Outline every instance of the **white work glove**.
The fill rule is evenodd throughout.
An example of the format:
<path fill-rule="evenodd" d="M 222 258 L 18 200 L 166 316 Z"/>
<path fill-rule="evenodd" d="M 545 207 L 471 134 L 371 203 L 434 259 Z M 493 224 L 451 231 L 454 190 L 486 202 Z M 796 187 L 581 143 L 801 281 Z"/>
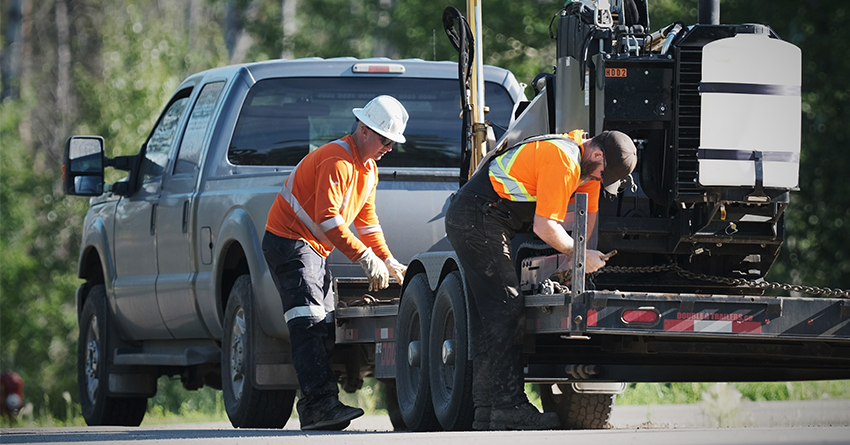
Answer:
<path fill-rule="evenodd" d="M 369 281 L 369 291 L 375 291 L 380 290 L 388 287 L 389 283 L 389 273 L 386 266 L 373 252 L 371 248 L 367 248 L 363 254 L 358 260 L 358 262 L 364 270 Z"/>
<path fill-rule="evenodd" d="M 404 283 L 404 278 L 407 268 L 408 267 L 399 262 L 393 257 L 389 257 L 388 259 L 384 261 L 390 275 L 400 284 Z"/>

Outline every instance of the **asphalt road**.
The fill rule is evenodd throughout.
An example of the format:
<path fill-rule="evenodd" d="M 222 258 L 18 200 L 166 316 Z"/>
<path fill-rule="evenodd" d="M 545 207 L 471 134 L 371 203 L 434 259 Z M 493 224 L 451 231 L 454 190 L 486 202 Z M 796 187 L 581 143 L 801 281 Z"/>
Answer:
<path fill-rule="evenodd" d="M 17 428 L 0 430 L 0 444 L 122 444 L 135 445 L 218 444 L 237 445 L 284 444 L 339 445 L 356 444 L 379 445 L 399 444 L 414 445 L 438 442 L 442 445 L 460 444 L 513 445 L 529 443 L 539 444 L 646 445 L 694 445 L 713 444 L 736 445 L 813 444 L 850 444 L 850 400 L 831 401 L 742 403 L 729 421 L 737 427 L 711 428 L 717 421 L 707 407 L 698 405 L 615 406 L 612 418 L 613 429 L 597 431 L 487 432 L 448 432 L 426 433 L 393 432 L 386 416 L 369 416 L 355 420 L 347 430 L 342 432 L 300 432 L 297 419 L 291 419 L 285 430 L 237 430 L 224 423 L 143 426 L 139 428 L 105 427 L 43 428 Z"/>

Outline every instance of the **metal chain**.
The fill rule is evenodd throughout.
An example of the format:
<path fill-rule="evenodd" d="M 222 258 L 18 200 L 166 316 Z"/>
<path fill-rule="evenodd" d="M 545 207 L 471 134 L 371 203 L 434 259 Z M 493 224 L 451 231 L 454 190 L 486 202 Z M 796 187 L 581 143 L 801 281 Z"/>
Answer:
<path fill-rule="evenodd" d="M 666 265 L 628 267 L 620 266 L 606 266 L 591 275 L 602 273 L 650 273 L 674 271 L 681 277 L 694 280 L 715 282 L 732 286 L 742 286 L 750 288 L 779 290 L 816 295 L 820 295 L 844 298 L 850 298 L 850 291 L 841 289 L 823 288 L 813 286 L 797 285 L 772 282 L 761 280 L 749 280 L 741 278 L 731 278 L 712 276 L 686 271 L 676 264 L 671 263 Z"/>

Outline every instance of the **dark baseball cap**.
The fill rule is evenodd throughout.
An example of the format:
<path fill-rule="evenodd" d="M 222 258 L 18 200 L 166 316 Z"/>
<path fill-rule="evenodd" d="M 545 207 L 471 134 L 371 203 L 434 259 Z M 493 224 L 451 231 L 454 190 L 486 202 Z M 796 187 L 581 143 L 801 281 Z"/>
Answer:
<path fill-rule="evenodd" d="M 631 174 L 635 169 L 637 162 L 637 150 L 632 139 L 624 133 L 619 131 L 604 131 L 593 138 L 603 150 L 606 164 L 603 174 L 603 181 L 602 185 L 605 190 L 612 194 L 617 194 L 620 182 Z"/>

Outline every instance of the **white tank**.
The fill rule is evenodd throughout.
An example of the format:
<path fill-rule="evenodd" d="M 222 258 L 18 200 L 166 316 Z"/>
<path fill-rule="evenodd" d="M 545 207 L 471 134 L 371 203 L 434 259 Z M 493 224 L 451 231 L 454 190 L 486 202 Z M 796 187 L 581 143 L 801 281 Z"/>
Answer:
<path fill-rule="evenodd" d="M 704 186 L 756 186 L 756 154 L 760 151 L 763 162 L 763 188 L 795 189 L 798 185 L 801 138 L 801 50 L 789 43 L 760 34 L 740 34 L 735 37 L 718 40 L 705 45 L 703 50 L 701 91 L 701 124 L 699 162 L 699 183 Z"/>

